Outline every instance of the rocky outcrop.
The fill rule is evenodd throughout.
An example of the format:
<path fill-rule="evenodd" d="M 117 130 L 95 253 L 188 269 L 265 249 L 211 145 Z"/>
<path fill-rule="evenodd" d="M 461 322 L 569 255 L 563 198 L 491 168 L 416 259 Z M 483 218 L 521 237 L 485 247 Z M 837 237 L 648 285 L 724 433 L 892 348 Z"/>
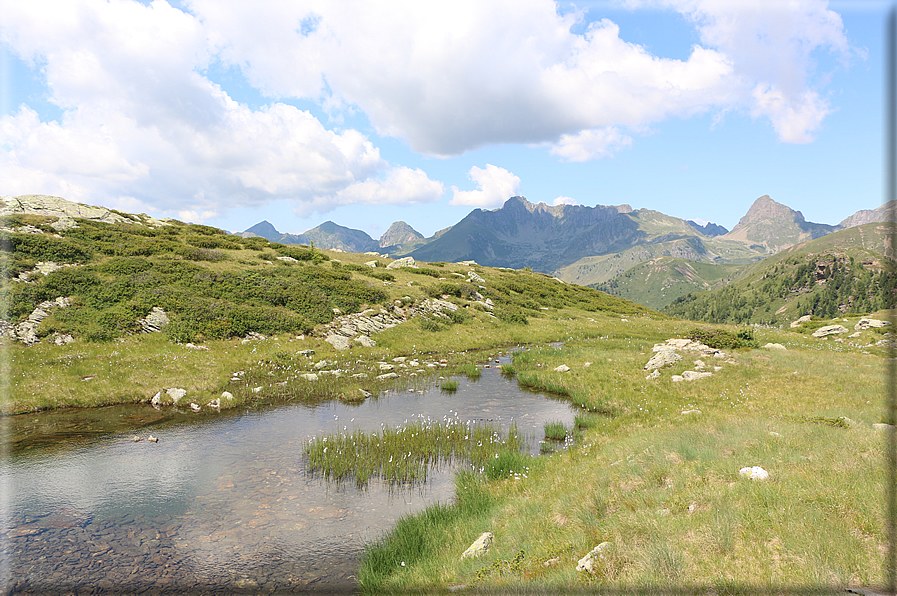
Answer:
<path fill-rule="evenodd" d="M 72 298 L 64 297 L 59 297 L 54 300 L 41 302 L 23 322 L 15 324 L 0 320 L 0 337 L 7 337 L 11 339 L 17 340 L 29 346 L 33 345 L 39 342 L 37 334 L 37 330 L 41 322 L 49 316 L 54 309 L 59 308 L 64 308 L 70 305 Z"/>
<path fill-rule="evenodd" d="M 417 268 L 417 266 L 414 258 L 410 257 L 403 257 L 405 258 L 398 259 L 390 263 L 385 267 L 388 269 L 396 269 L 404 267 Z"/>
<path fill-rule="evenodd" d="M 164 310 L 158 307 L 153 307 L 148 315 L 142 319 L 138 320 L 138 324 L 139 324 L 143 333 L 159 332 L 163 328 L 171 322 Z"/>
<path fill-rule="evenodd" d="M 857 331 L 865 330 L 871 328 L 880 328 L 890 324 L 888 321 L 881 320 L 868 318 L 863 318 L 853 327 Z"/>
<path fill-rule="evenodd" d="M 491 546 L 494 538 L 493 534 L 490 532 L 484 532 L 462 553 L 461 558 L 463 560 L 469 558 L 475 558 L 487 553 Z"/>
<path fill-rule="evenodd" d="M 76 218 L 112 224 L 126 223 L 156 227 L 169 224 L 163 221 L 142 214 L 133 218 L 123 216 L 103 207 L 92 206 L 73 202 L 57 197 L 42 195 L 23 195 L 19 196 L 0 196 L 0 216 L 19 214 L 30 214 L 58 218 L 51 226 L 58 231 L 69 229 L 77 227 Z"/>
<path fill-rule="evenodd" d="M 848 329 L 841 325 L 828 325 L 830 326 L 825 326 L 818 329 L 813 333 L 813 337 L 825 337 L 829 335 L 847 333 Z"/>
<path fill-rule="evenodd" d="M 658 351 L 644 366 L 644 370 L 654 370 L 678 363 L 682 358 L 674 349 L 670 348 Z"/>

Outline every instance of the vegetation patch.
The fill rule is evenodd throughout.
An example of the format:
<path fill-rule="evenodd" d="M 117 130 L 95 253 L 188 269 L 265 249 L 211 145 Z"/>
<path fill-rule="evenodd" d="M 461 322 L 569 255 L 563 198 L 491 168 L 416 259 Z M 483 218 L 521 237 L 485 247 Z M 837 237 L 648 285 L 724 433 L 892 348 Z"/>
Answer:
<path fill-rule="evenodd" d="M 690 331 L 686 337 L 694 341 L 702 343 L 710 347 L 722 350 L 726 349 L 751 348 L 759 348 L 759 343 L 754 337 L 754 331 L 750 328 L 740 328 L 733 331 L 719 328 L 713 329 L 698 328 Z"/>

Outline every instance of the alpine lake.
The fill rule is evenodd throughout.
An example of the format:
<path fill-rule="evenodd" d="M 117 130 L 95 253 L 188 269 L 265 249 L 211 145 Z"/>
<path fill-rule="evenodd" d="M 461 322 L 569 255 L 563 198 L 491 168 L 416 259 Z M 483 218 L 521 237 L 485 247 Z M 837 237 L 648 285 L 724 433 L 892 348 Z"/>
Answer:
<path fill-rule="evenodd" d="M 0 570 L 6 594 L 139 594 L 353 592 L 356 570 L 365 545 L 386 533 L 399 518 L 453 498 L 455 470 L 470 463 L 449 459 L 430 467 L 425 480 L 397 483 L 375 477 L 360 486 L 352 479 L 332 480 L 309 468 L 303 450 L 308 441 L 326 434 L 355 431 L 375 432 L 417 421 L 446 421 L 469 425 L 490 424 L 506 433 L 514 423 L 531 455 L 538 455 L 545 422 L 560 421 L 570 428 L 578 410 L 568 402 L 522 389 L 492 364 L 476 381 L 459 377 L 457 391 L 445 392 L 438 387 L 385 393 L 354 405 L 336 401 L 313 405 L 286 403 L 218 411 L 165 407 L 157 410 L 146 403 L 80 410 L 60 410 L 2 418 L 2 433 L 8 439 L 0 468 L 2 555 Z"/>

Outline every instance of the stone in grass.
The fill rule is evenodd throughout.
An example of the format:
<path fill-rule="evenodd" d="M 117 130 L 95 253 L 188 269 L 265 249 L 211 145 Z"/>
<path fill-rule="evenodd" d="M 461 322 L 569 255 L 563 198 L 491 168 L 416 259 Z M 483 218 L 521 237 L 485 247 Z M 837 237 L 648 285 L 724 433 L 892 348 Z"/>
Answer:
<path fill-rule="evenodd" d="M 181 388 L 170 388 L 165 391 L 172 399 L 173 403 L 175 404 L 186 395 L 187 391 Z"/>
<path fill-rule="evenodd" d="M 563 364 L 554 369 L 555 372 L 568 372 L 570 369 L 567 365 Z"/>
<path fill-rule="evenodd" d="M 234 398 L 233 394 L 227 391 L 223 391 L 221 395 L 221 399 L 231 400 L 235 399 Z"/>
<path fill-rule="evenodd" d="M 688 410 L 685 410 L 680 413 L 683 415 L 697 415 L 702 414 L 702 411 L 698 409 L 692 409 Z"/>
<path fill-rule="evenodd" d="M 331 344 L 336 350 L 348 350 L 351 346 L 351 340 L 341 335 L 332 334 L 326 337 L 325 340 L 326 342 Z"/>
<path fill-rule="evenodd" d="M 878 432 L 888 432 L 895 427 L 894 426 L 886 423 L 873 423 L 872 426 L 873 429 Z"/>
<path fill-rule="evenodd" d="M 397 376 L 399 375 L 393 372 L 388 372 L 390 373 L 382 374 L 377 376 L 377 379 L 382 380 L 383 380 L 391 379 L 399 377 Z"/>
<path fill-rule="evenodd" d="M 652 380 L 656 379 L 660 377 L 660 371 L 656 368 L 653 372 L 646 376 L 646 380 Z"/>
<path fill-rule="evenodd" d="M 681 376 L 684 381 L 692 381 L 707 377 L 712 376 L 712 373 L 708 372 L 684 371 Z"/>
<path fill-rule="evenodd" d="M 492 544 L 494 536 L 491 532 L 484 532 L 462 553 L 461 558 L 463 560 L 469 558 L 475 558 L 487 553 Z"/>
<path fill-rule="evenodd" d="M 763 346 L 764 349 L 782 350 L 786 350 L 787 348 L 781 344 L 775 343 L 768 343 Z"/>
<path fill-rule="evenodd" d="M 371 339 L 368 335 L 360 335 L 355 338 L 355 342 L 364 347 L 374 347 L 377 345 L 375 340 Z"/>
<path fill-rule="evenodd" d="M 662 349 L 655 354 L 644 366 L 644 370 L 652 370 L 662 368 L 680 361 L 682 357 L 672 349 Z"/>
<path fill-rule="evenodd" d="M 825 337 L 829 335 L 835 334 L 839 334 L 848 332 L 847 328 L 841 325 L 828 325 L 830 326 L 825 326 L 818 329 L 811 335 L 814 337 Z"/>
<path fill-rule="evenodd" d="M 769 473 L 760 466 L 754 466 L 750 467 L 744 467 L 739 470 L 739 476 L 758 481 L 766 481 L 769 477 Z"/>
<path fill-rule="evenodd" d="M 161 403 L 161 392 L 157 392 L 152 398 L 150 403 L 154 406 L 159 406 Z"/>
<path fill-rule="evenodd" d="M 582 558 L 578 562 L 576 569 L 578 571 L 585 571 L 594 574 L 596 570 L 596 566 L 599 560 L 605 556 L 601 554 L 611 546 L 610 542 L 602 542 L 591 550 Z"/>
<path fill-rule="evenodd" d="M 298 376 L 308 381 L 317 381 L 318 379 L 318 375 L 314 373 L 306 373 Z"/>

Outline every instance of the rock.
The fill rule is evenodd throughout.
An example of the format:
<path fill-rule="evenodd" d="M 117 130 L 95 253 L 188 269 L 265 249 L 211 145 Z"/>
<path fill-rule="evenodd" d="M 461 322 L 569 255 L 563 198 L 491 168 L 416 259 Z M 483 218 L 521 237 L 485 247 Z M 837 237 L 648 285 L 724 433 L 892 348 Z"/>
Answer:
<path fill-rule="evenodd" d="M 382 374 L 377 376 L 377 379 L 382 380 L 383 380 L 391 379 L 399 377 L 397 376 L 399 375 L 393 372 L 389 372 L 389 373 Z"/>
<path fill-rule="evenodd" d="M 671 377 L 671 381 L 674 382 L 681 382 L 684 380 L 682 376 L 680 375 L 672 375 Z"/>
<path fill-rule="evenodd" d="M 400 357 L 396 357 L 392 359 L 393 362 L 398 363 L 404 363 L 407 359 L 407 357 L 401 356 Z"/>
<path fill-rule="evenodd" d="M 161 404 L 161 392 L 157 392 L 150 401 L 150 402 L 153 406 L 157 406 Z"/>
<path fill-rule="evenodd" d="M 156 443 L 160 440 L 159 439 L 152 435 L 149 435 L 147 439 L 149 442 Z"/>
<path fill-rule="evenodd" d="M 164 310 L 158 307 L 153 307 L 148 315 L 142 319 L 138 320 L 138 324 L 139 324 L 143 333 L 159 332 L 164 327 L 170 323 L 170 320 Z"/>
<path fill-rule="evenodd" d="M 768 343 L 763 346 L 761 346 L 765 349 L 780 350 L 785 350 L 788 349 L 784 346 L 780 344 L 776 343 Z"/>
<path fill-rule="evenodd" d="M 307 373 L 299 375 L 299 377 L 304 379 L 308 381 L 317 381 L 319 378 L 317 374 L 313 373 Z"/>
<path fill-rule="evenodd" d="M 769 473 L 760 466 L 755 466 L 751 467 L 744 467 L 739 470 L 739 476 L 758 481 L 763 481 L 769 479 Z"/>
<path fill-rule="evenodd" d="M 188 405 L 190 405 L 190 407 L 193 412 L 199 412 L 201 411 L 201 407 L 197 404 L 192 402 Z"/>
<path fill-rule="evenodd" d="M 878 432 L 888 432 L 894 428 L 894 426 L 889 424 L 883 423 L 873 423 L 872 426 L 873 429 Z"/>
<path fill-rule="evenodd" d="M 864 330 L 871 328 L 880 328 L 890 324 L 888 321 L 881 320 L 868 318 L 862 318 L 854 327 L 855 331 L 859 331 Z"/>
<path fill-rule="evenodd" d="M 461 556 L 462 560 L 469 558 L 475 558 L 487 553 L 492 544 L 494 537 L 491 532 L 483 532 L 464 552 Z"/>
<path fill-rule="evenodd" d="M 576 569 L 578 571 L 583 571 L 594 574 L 599 560 L 604 558 L 603 552 L 607 550 L 612 545 L 608 542 L 602 542 L 579 560 Z"/>
<path fill-rule="evenodd" d="M 543 562 L 542 565 L 544 567 L 551 567 L 558 564 L 560 562 L 560 558 L 558 557 L 554 557 Z"/>
<path fill-rule="evenodd" d="M 568 372 L 570 369 L 567 365 L 563 364 L 554 369 L 555 372 Z"/>
<path fill-rule="evenodd" d="M 323 369 L 328 366 L 328 362 L 326 360 L 322 360 L 314 364 L 314 369 L 319 371 Z"/>
<path fill-rule="evenodd" d="M 653 380 L 658 378 L 661 376 L 659 370 L 655 369 L 653 372 L 646 376 L 646 380 Z"/>
<path fill-rule="evenodd" d="M 87 219 L 104 223 L 128 223 L 141 225 L 141 222 L 122 216 L 103 207 L 97 207 L 68 201 L 62 198 L 44 195 L 23 195 L 21 196 L 6 196 L 0 197 L 0 216 L 20 213 L 46 216 L 69 220 L 73 218 Z M 63 226 L 70 225 L 64 221 Z"/>
<path fill-rule="evenodd" d="M 315 354 L 315 350 L 311 349 L 304 349 L 306 350 L 301 350 L 296 354 L 304 356 L 309 357 L 313 356 Z"/>
<path fill-rule="evenodd" d="M 683 415 L 698 415 L 702 414 L 702 411 L 698 409 L 692 409 L 688 410 L 685 410 L 680 413 Z"/>
<path fill-rule="evenodd" d="M 828 325 L 818 329 L 813 333 L 813 337 L 825 337 L 829 335 L 835 334 L 839 334 L 848 332 L 847 328 L 841 325 Z"/>
<path fill-rule="evenodd" d="M 143 440 L 141 437 L 137 436 L 134 436 L 130 439 L 134 442 L 139 442 Z"/>
<path fill-rule="evenodd" d="M 394 370 L 395 366 L 390 364 L 384 363 L 380 363 L 378 368 L 382 371 L 390 371 Z"/>
<path fill-rule="evenodd" d="M 55 345 L 65 345 L 74 342 L 73 336 L 65 334 L 57 334 L 54 340 Z"/>
<path fill-rule="evenodd" d="M 371 339 L 368 335 L 359 335 L 353 340 L 358 344 L 364 347 L 374 347 L 377 345 L 375 340 Z"/>
<path fill-rule="evenodd" d="M 234 398 L 233 394 L 227 391 L 223 391 L 221 395 L 221 399 L 229 400 L 233 400 Z"/>
<path fill-rule="evenodd" d="M 644 370 L 652 370 L 662 368 L 676 363 L 680 361 L 682 357 L 672 349 L 659 350 L 644 366 Z"/>
<path fill-rule="evenodd" d="M 279 256 L 275 258 L 277 259 L 288 263 L 296 263 L 298 262 L 295 258 L 287 256 Z"/>
<path fill-rule="evenodd" d="M 692 381 L 707 377 L 712 376 L 712 373 L 708 372 L 684 371 L 681 376 L 686 381 Z"/>
<path fill-rule="evenodd" d="M 359 391 L 362 395 L 364 398 L 368 398 L 372 397 L 373 394 L 363 389 L 359 389 Z"/>
<path fill-rule="evenodd" d="M 197 345 L 189 342 L 188 343 L 184 345 L 184 347 L 190 349 L 200 351 L 209 351 L 209 348 L 206 346 Z"/>
<path fill-rule="evenodd" d="M 185 389 L 177 388 L 170 388 L 165 391 L 172 399 L 173 403 L 175 404 L 186 395 L 187 391 Z"/>
<path fill-rule="evenodd" d="M 413 257 L 408 256 L 394 261 L 390 263 L 385 267 L 388 269 L 396 269 L 404 267 L 418 268 Z"/>
<path fill-rule="evenodd" d="M 341 335 L 331 334 L 326 337 L 325 341 L 333 346 L 335 349 L 340 351 L 349 349 L 351 346 L 351 340 L 346 337 Z"/>
<path fill-rule="evenodd" d="M 860 335 L 862 334 L 858 331 L 857 331 L 852 334 L 851 334 L 847 337 L 852 339 L 855 338 L 862 336 Z"/>
<path fill-rule="evenodd" d="M 795 328 L 801 326 L 802 323 L 811 321 L 812 317 L 811 315 L 805 315 L 790 323 L 790 328 Z"/>
<path fill-rule="evenodd" d="M 207 406 L 216 409 L 220 409 L 220 398 L 216 398 L 208 402 Z"/>
<path fill-rule="evenodd" d="M 468 281 L 471 283 L 483 284 L 487 282 L 478 274 L 474 271 L 468 271 Z"/>

